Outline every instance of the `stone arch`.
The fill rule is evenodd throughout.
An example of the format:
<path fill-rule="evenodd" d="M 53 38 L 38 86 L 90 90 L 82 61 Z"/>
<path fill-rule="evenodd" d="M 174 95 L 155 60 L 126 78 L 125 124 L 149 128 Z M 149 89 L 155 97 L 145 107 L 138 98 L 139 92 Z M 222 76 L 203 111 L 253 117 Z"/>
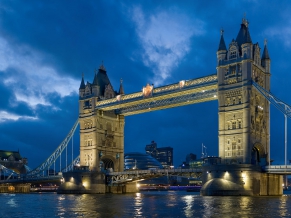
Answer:
<path fill-rule="evenodd" d="M 101 159 L 100 164 L 101 171 L 103 167 L 103 170 L 113 169 L 111 170 L 116 171 L 114 170 L 116 166 L 116 162 L 114 157 L 107 155 L 105 157 L 104 155 Z"/>
<path fill-rule="evenodd" d="M 265 157 L 265 150 L 263 146 L 259 143 L 255 143 L 252 149 L 252 152 L 251 163 L 255 165 L 259 164 L 261 162 L 261 158 Z"/>

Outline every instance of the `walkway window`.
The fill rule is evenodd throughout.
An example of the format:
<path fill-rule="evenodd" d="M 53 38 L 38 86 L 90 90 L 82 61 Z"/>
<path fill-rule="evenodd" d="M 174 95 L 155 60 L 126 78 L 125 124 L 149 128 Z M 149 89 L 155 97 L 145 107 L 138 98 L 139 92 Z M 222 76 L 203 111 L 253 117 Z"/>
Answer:
<path fill-rule="evenodd" d="M 242 128 L 241 123 L 241 121 L 238 121 L 238 127 L 239 129 Z"/>
<path fill-rule="evenodd" d="M 236 122 L 233 122 L 232 125 L 232 129 L 236 129 Z"/>

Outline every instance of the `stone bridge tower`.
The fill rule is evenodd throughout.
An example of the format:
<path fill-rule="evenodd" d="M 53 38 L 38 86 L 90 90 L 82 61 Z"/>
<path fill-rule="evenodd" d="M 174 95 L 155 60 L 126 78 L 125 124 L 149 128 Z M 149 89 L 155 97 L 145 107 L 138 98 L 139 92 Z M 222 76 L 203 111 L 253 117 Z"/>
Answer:
<path fill-rule="evenodd" d="M 235 40 L 232 40 L 228 48 L 226 47 L 222 30 L 217 56 L 218 95 L 219 105 L 219 153 L 222 163 L 204 165 L 202 174 L 203 186 L 201 190 L 202 195 L 282 195 L 282 176 L 263 172 L 262 167 L 268 163 L 270 131 L 269 122 L 270 117 L 269 102 L 255 90 L 251 83 L 254 81 L 267 90 L 270 91 L 270 59 L 267 48 L 266 41 L 262 54 L 258 43 L 253 44 L 249 31 L 247 19 L 243 19 L 239 32 Z"/>
<path fill-rule="evenodd" d="M 116 115 L 113 111 L 109 112 L 95 109 L 95 105 L 97 101 L 116 97 L 116 95 L 123 94 L 123 88 L 121 82 L 119 92 L 114 91 L 109 79 L 105 68 L 102 63 L 98 71 L 95 71 L 94 79 L 92 83 L 88 82 L 85 85 L 83 76 L 79 90 L 79 111 L 80 133 L 80 166 L 89 166 L 89 170 L 99 172 L 105 169 L 111 168 L 115 171 L 123 171 L 124 165 L 124 116 L 120 115 Z"/>
<path fill-rule="evenodd" d="M 218 97 L 219 103 L 219 155 L 226 164 L 239 163 L 259 165 L 265 165 L 268 158 L 270 129 L 269 128 L 269 102 L 252 87 L 252 80 L 256 82 L 268 91 L 270 90 L 270 59 L 266 42 L 264 44 L 264 49 L 261 56 L 261 50 L 258 43 L 252 43 L 247 20 L 243 19 L 239 32 L 235 40 L 233 39 L 227 49 L 223 35 L 223 31 L 221 31 L 221 37 L 217 54 Z"/>

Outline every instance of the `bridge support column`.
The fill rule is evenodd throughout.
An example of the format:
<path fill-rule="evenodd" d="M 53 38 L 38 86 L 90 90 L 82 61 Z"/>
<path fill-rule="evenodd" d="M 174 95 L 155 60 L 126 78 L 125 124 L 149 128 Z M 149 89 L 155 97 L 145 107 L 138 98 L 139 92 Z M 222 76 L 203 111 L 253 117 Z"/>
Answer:
<path fill-rule="evenodd" d="M 283 190 L 282 185 L 283 179 L 281 175 L 268 174 L 261 172 L 261 167 L 248 164 L 227 164 L 225 165 L 212 165 L 203 167 L 203 177 L 202 175 L 203 186 L 200 193 L 204 196 L 231 196 L 235 195 L 250 196 L 268 196 L 283 195 Z"/>
<path fill-rule="evenodd" d="M 57 191 L 57 193 L 67 194 L 71 193 L 78 194 L 83 194 L 87 193 L 89 194 L 104 193 L 106 192 L 105 181 L 105 174 L 104 174 L 100 172 L 66 172 L 68 173 L 63 173 L 63 182 L 60 186 Z"/>

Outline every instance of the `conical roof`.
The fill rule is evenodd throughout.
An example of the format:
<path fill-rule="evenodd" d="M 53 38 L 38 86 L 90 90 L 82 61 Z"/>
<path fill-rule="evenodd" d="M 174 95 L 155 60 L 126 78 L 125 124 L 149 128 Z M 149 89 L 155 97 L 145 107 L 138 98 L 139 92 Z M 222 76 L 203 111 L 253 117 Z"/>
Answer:
<path fill-rule="evenodd" d="M 98 71 L 97 75 L 96 73 L 94 79 L 93 84 L 96 85 L 96 84 L 100 86 L 100 94 L 103 95 L 104 95 L 105 87 L 110 84 L 111 84 L 109 79 L 107 75 L 105 67 L 104 68 L 103 64 L 99 67 Z"/>
<path fill-rule="evenodd" d="M 223 35 L 223 30 L 221 30 L 221 36 L 219 46 L 218 51 L 225 50 L 227 50 L 226 47 Z"/>
<path fill-rule="evenodd" d="M 267 45 L 265 44 L 262 56 L 262 59 L 270 59 L 269 53 L 268 52 Z"/>
<path fill-rule="evenodd" d="M 245 19 L 243 19 L 243 22 L 242 22 L 240 30 L 237 36 L 236 41 L 237 42 L 239 47 L 241 47 L 242 44 L 247 43 L 252 43 L 251 37 L 249 32 L 248 25 L 248 21 Z"/>
<path fill-rule="evenodd" d="M 121 79 L 120 82 L 119 94 L 122 95 L 124 94 L 124 90 L 122 82 L 124 81 Z"/>
<path fill-rule="evenodd" d="M 95 70 L 95 73 L 93 81 L 93 85 L 98 85 L 97 74 L 97 70 Z"/>
<path fill-rule="evenodd" d="M 85 89 L 84 76 L 83 74 L 82 76 L 82 80 L 81 81 L 80 88 L 78 89 Z"/>

